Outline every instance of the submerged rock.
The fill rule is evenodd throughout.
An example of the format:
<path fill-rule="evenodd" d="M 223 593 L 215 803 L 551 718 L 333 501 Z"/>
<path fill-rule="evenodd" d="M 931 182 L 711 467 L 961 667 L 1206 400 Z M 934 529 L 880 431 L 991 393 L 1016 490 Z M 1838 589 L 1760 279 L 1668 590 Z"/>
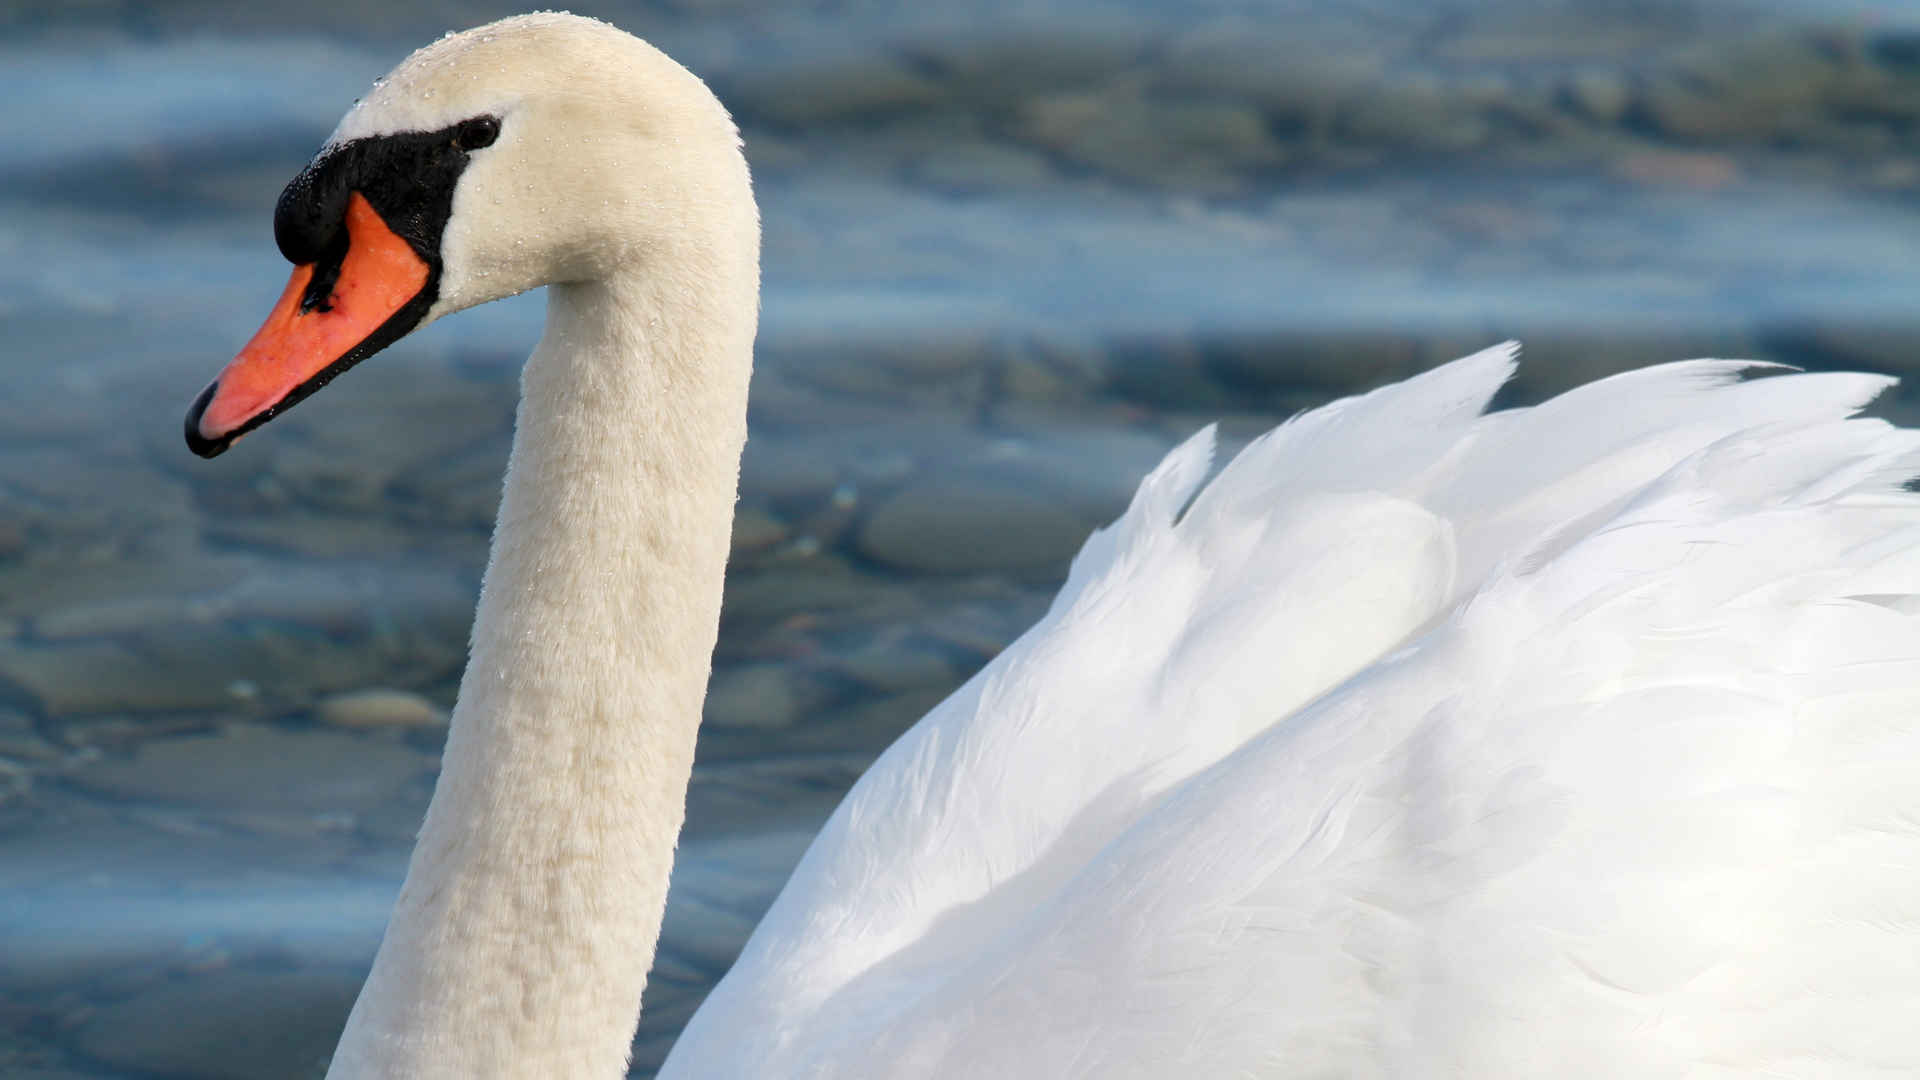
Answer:
<path fill-rule="evenodd" d="M 314 709 L 315 720 L 331 726 L 353 728 L 415 727 L 432 727 L 447 723 L 447 712 L 417 693 L 385 688 L 373 688 L 333 695 L 319 700 Z"/>
<path fill-rule="evenodd" d="M 212 676 L 136 652 L 116 643 L 91 641 L 68 645 L 0 647 L 0 676 L 26 689 L 48 715 L 63 716 L 122 711 L 218 710 L 234 704 L 227 688 L 233 677 Z"/>
<path fill-rule="evenodd" d="M 328 731 L 299 731 L 246 723 L 219 733 L 157 739 L 139 745 L 130 756 L 103 759 L 70 775 L 69 782 L 97 794 L 125 800 L 189 805 L 217 811 L 262 814 L 349 814 L 394 798 L 433 769 L 431 757 L 399 744 Z"/>
<path fill-rule="evenodd" d="M 872 560 L 903 569 L 939 573 L 974 573 L 996 570 L 1061 570 L 1089 533 L 1089 524 L 1042 494 L 996 485 L 930 478 L 896 493 L 877 508 L 857 535 L 859 551 Z"/>
<path fill-rule="evenodd" d="M 715 673 L 705 704 L 705 722 L 721 728 L 785 728 L 793 722 L 799 711 L 799 697 L 794 684 L 794 673 L 788 666 L 772 664 L 756 664 Z"/>
<path fill-rule="evenodd" d="M 743 506 L 737 510 L 732 528 L 731 555 L 737 557 L 762 551 L 786 540 L 791 531 L 788 525 L 762 508 Z"/>
<path fill-rule="evenodd" d="M 927 645 L 911 642 L 877 641 L 843 656 L 840 668 L 865 685 L 881 692 L 896 693 L 931 688 L 945 690 L 957 684 L 960 676 L 950 659 Z"/>
<path fill-rule="evenodd" d="M 149 1075 L 190 1076 L 207 1080 L 255 1080 L 262 1077 L 301 1078 L 322 1076 L 365 973 L 352 968 L 318 968 L 293 971 L 224 971 L 163 982 L 122 1001 L 100 1007 L 73 1034 L 74 1047 L 81 1053 L 111 1065 Z"/>

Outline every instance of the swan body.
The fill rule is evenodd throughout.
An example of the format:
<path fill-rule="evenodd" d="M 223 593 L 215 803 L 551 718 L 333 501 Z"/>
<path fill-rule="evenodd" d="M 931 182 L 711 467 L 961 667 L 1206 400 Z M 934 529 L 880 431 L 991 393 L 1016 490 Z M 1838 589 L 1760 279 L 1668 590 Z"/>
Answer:
<path fill-rule="evenodd" d="M 1169 454 L 1117 524 L 1091 539 L 1047 616 L 877 760 L 825 826 L 734 966 L 686 1029 L 661 1075 L 1032 1077 L 1541 1077 L 1895 1076 L 1920 1069 L 1920 1043 L 1908 1026 L 1920 989 L 1920 501 L 1899 486 L 1920 464 L 1920 434 L 1849 416 L 1886 384 L 1866 375 L 1798 375 L 1742 382 L 1739 364 L 1706 361 L 1661 366 L 1597 382 L 1530 409 L 1480 415 L 1512 367 L 1503 347 L 1299 417 L 1247 448 L 1206 484 L 1207 433 Z"/>
<path fill-rule="evenodd" d="M 740 957 L 684 1031 L 661 1072 L 666 1077 L 1894 1077 L 1920 1066 L 1920 533 L 1920 434 L 1855 416 L 1890 380 L 1846 373 L 1745 378 L 1751 364 L 1695 360 L 1612 377 L 1531 408 L 1485 413 L 1517 353 L 1505 345 L 1298 417 L 1246 447 L 1213 476 L 1211 430 L 1168 453 L 1118 521 L 1089 539 L 1046 617 L 884 753 L 831 817 Z M 545 283 L 549 326 L 527 366 L 505 493 L 439 783 L 388 931 L 329 1073 L 349 1077 L 612 1077 L 622 1074 L 661 917 L 717 621 L 756 316 L 758 224 L 734 126 L 699 81 L 638 40 L 589 19 L 539 14 L 452 36 L 414 54 L 357 107 L 282 201 L 276 232 L 297 269 L 281 308 L 189 414 L 188 442 L 211 454 L 415 324 Z"/>

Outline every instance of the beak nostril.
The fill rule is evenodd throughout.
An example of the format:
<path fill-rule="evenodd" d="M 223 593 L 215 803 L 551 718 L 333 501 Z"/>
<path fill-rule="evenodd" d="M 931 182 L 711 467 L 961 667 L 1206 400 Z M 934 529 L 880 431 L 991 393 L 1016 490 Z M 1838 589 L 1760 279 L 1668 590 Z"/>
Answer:
<path fill-rule="evenodd" d="M 349 251 L 350 240 L 349 229 L 340 229 L 329 244 L 312 262 L 313 273 L 301 299 L 299 314 L 307 314 L 317 311 L 323 313 L 333 311 L 334 291 L 339 282 L 341 272 Z"/>

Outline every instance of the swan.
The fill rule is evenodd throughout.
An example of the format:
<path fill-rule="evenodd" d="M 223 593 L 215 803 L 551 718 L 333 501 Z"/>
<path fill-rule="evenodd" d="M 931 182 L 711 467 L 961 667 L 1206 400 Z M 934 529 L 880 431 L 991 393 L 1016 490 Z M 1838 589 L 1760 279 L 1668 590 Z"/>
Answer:
<path fill-rule="evenodd" d="M 1920 548 L 1920 433 L 1855 415 L 1891 381 L 1858 373 L 1753 375 L 1753 364 L 1696 360 L 1612 376 L 1526 409 L 1486 411 L 1516 362 L 1508 344 L 1292 418 L 1213 471 L 1211 428 L 1168 452 L 1117 521 L 1090 537 L 1045 617 L 884 753 L 831 816 L 737 961 L 684 1030 L 663 1077 L 1888 1077 L 1920 1068 Z M 384 939 L 331 1062 L 330 1077 L 616 1077 L 623 1073 L 662 916 L 717 627 L 757 316 L 759 222 L 735 126 L 704 84 L 646 43 L 587 18 L 539 13 L 450 36 L 414 53 L 355 106 L 276 206 L 275 239 L 295 270 L 269 319 L 190 408 L 186 441 L 209 457 L 403 334 L 453 311 L 546 285 L 547 327 L 526 365 L 504 492 L 441 774 Z"/>

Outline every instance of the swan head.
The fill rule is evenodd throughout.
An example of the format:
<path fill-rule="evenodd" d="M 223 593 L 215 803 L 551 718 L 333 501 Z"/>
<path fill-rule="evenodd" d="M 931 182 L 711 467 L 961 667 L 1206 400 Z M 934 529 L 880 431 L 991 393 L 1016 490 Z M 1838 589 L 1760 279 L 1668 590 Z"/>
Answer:
<path fill-rule="evenodd" d="M 558 12 L 512 18 L 446 37 L 413 53 L 350 110 L 313 160 L 283 191 L 275 212 L 275 240 L 295 271 L 262 329 L 193 403 L 186 420 L 186 439 L 192 451 L 210 458 L 355 364 L 442 315 L 548 284 L 590 281 L 660 265 L 684 266 L 689 248 L 757 257 L 758 225 L 737 130 L 723 107 L 698 78 L 643 41 L 596 20 Z"/>

